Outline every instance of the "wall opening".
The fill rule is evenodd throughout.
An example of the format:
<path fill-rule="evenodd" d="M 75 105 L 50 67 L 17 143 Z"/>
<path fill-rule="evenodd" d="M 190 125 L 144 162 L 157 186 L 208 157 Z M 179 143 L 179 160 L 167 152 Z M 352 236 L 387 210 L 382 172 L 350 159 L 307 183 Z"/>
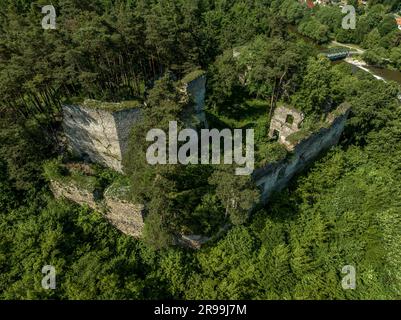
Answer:
<path fill-rule="evenodd" d="M 280 132 L 277 130 L 275 130 L 273 131 L 272 140 L 277 141 L 278 141 L 280 136 Z"/>
<path fill-rule="evenodd" d="M 286 123 L 292 125 L 294 122 L 294 116 L 290 114 L 288 114 L 286 118 Z"/>
<path fill-rule="evenodd" d="M 284 178 L 285 176 L 286 169 L 285 167 L 281 169 L 280 170 L 277 176 L 277 181 L 278 181 Z"/>

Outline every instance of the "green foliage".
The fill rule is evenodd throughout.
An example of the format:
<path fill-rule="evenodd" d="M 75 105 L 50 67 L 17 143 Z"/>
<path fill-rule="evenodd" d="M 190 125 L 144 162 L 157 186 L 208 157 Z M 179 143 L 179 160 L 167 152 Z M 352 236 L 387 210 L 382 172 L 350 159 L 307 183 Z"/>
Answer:
<path fill-rule="evenodd" d="M 185 75 L 185 77 L 180 80 L 184 83 L 189 83 L 205 74 L 205 71 L 201 70 L 195 70 Z"/>
<path fill-rule="evenodd" d="M 330 107 L 332 94 L 330 85 L 333 80 L 333 76 L 331 69 L 330 61 L 323 57 L 310 58 L 308 62 L 307 70 L 300 89 L 293 97 L 293 105 L 302 110 L 307 115 L 313 115 L 317 116 L 321 114 Z"/>
<path fill-rule="evenodd" d="M 313 18 L 311 18 L 311 19 L 301 23 L 299 26 L 299 30 L 302 34 L 306 35 L 319 43 L 324 43 L 328 41 L 329 39 L 328 34 L 329 28 L 324 24 L 320 23 L 317 19 Z"/>
<path fill-rule="evenodd" d="M 239 225 L 245 223 L 253 206 L 258 200 L 259 194 L 252 182 L 250 176 L 236 176 L 231 168 L 227 168 L 223 167 L 223 168 L 216 170 L 209 179 L 209 184 L 216 186 L 216 195 L 225 209 L 225 217 L 229 216 L 231 221 L 235 225 Z"/>
<path fill-rule="evenodd" d="M 144 240 L 154 248 L 159 249 L 169 246 L 172 242 L 172 236 L 183 233 L 209 233 L 217 228 L 220 220 L 217 215 L 216 222 L 205 221 L 211 214 L 202 209 L 203 196 L 213 189 L 208 184 L 207 179 L 213 169 L 207 166 L 160 165 L 151 165 L 147 163 L 146 156 L 147 144 L 138 144 L 137 141 L 145 141 L 146 132 L 154 128 L 158 128 L 168 132 L 169 121 L 178 121 L 179 131 L 183 125 L 180 117 L 184 108 L 181 102 L 179 93 L 172 80 L 168 74 L 155 83 L 155 87 L 150 91 L 147 106 L 144 110 L 143 121 L 132 130 L 130 147 L 125 162 L 131 185 L 136 186 L 131 189 L 131 197 L 144 204 L 148 212 L 145 222 Z"/>
<path fill-rule="evenodd" d="M 256 157 L 258 165 L 258 167 L 262 167 L 270 163 L 272 163 L 280 160 L 285 159 L 288 153 L 285 147 L 281 144 L 277 142 L 270 142 L 259 145 L 257 150 Z"/>
<path fill-rule="evenodd" d="M 137 100 L 130 101 L 114 102 L 116 103 L 100 101 L 92 100 L 86 100 L 83 102 L 83 106 L 90 108 L 103 110 L 111 112 L 121 111 L 121 110 L 137 108 L 141 106 L 141 102 Z"/>
<path fill-rule="evenodd" d="M 61 158 L 50 160 L 44 163 L 44 175 L 48 181 L 56 181 L 60 182 L 64 184 L 72 184 L 91 192 L 93 192 L 100 187 L 100 183 L 94 173 L 88 165 L 88 167 L 82 164 L 77 163 L 69 166 L 69 167 L 63 165 Z M 89 170 L 91 172 L 86 172 Z"/>
<path fill-rule="evenodd" d="M 46 161 L 43 166 L 44 172 L 44 176 L 49 180 L 61 180 L 67 173 L 66 169 L 62 164 L 61 159 L 52 159 L 47 161 Z"/>
<path fill-rule="evenodd" d="M 41 13 L 28 1 L 2 0 L 0 20 L 0 261 L 0 299 L 401 299 L 400 202 L 401 120 L 398 85 L 377 81 L 363 71 L 354 73 L 346 64 L 331 66 L 325 58 L 305 58 L 314 52 L 310 46 L 297 42 L 287 34 L 285 22 L 294 23 L 309 37 L 321 43 L 333 37 L 368 47 L 365 57 L 380 64 L 385 56 L 398 68 L 400 39 L 388 14 L 397 7 L 399 0 L 371 1 L 368 8 L 359 12 L 356 30 L 346 32 L 340 28 L 338 9 L 320 6 L 312 12 L 297 1 L 120 1 L 58 0 L 53 3 L 59 9 L 57 33 L 40 29 Z M 225 126 L 256 127 L 257 159 L 268 162 L 285 155 L 280 145 L 266 142 L 269 116 L 277 100 L 292 101 L 312 118 L 309 129 L 318 124 L 321 114 L 345 100 L 350 102 L 352 110 L 341 144 L 292 181 L 290 187 L 271 198 L 269 204 L 249 215 L 258 194 L 249 177 L 236 177 L 230 169 L 220 166 L 146 166 L 146 144 L 140 144 L 149 128 L 167 129 L 170 120 L 179 121 L 183 107 L 174 80 L 198 66 L 208 69 L 210 105 Z M 142 122 L 133 129 L 129 153 L 124 161 L 129 173 L 128 181 L 114 172 L 95 166 L 88 175 L 70 168 L 67 173 L 56 155 L 59 101 L 75 96 L 113 101 L 147 97 Z M 130 197 L 146 202 L 147 209 L 144 240 L 135 240 L 119 232 L 98 213 L 71 203 L 52 199 L 45 179 L 91 179 L 102 190 L 111 184 L 110 192 L 117 194 L 129 187 Z M 214 236 L 223 225 L 230 229 L 217 241 L 196 252 L 170 247 L 176 234 L 195 232 Z M 41 268 L 49 263 L 57 268 L 57 290 L 43 290 Z M 343 290 L 341 268 L 346 265 L 356 266 L 356 290 Z M 232 47 L 240 47 L 241 55 L 234 59 Z M 150 84 L 168 69 L 176 75 L 167 75 Z"/>
<path fill-rule="evenodd" d="M 129 178 L 125 176 L 119 176 L 116 178 L 114 178 L 105 191 L 105 196 L 106 194 L 110 197 L 128 201 L 132 198 L 130 198 L 131 191 L 131 187 Z"/>

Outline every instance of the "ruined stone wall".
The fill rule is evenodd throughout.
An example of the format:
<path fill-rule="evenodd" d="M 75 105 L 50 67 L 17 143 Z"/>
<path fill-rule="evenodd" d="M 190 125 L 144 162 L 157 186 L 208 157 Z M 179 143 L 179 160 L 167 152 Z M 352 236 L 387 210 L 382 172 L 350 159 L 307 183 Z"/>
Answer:
<path fill-rule="evenodd" d="M 140 120 L 140 109 L 130 109 L 128 110 L 123 110 L 113 113 L 114 121 L 115 121 L 116 129 L 117 134 L 120 145 L 120 153 L 123 158 L 128 149 L 129 139 L 130 134 L 132 127 L 136 122 Z"/>
<path fill-rule="evenodd" d="M 118 229 L 124 233 L 128 235 L 132 236 L 136 238 L 141 238 L 144 226 L 144 206 L 141 204 L 135 204 L 131 202 L 114 195 L 106 190 L 104 197 L 104 202 L 106 209 L 105 215 L 108 220 Z"/>
<path fill-rule="evenodd" d="M 186 111 L 185 119 L 194 118 L 195 121 L 189 120 L 183 120 L 190 126 L 196 125 L 200 124 L 203 128 L 207 128 L 208 126 L 206 118 L 206 115 L 204 111 L 205 105 L 206 83 L 206 74 L 202 74 L 191 81 L 184 83 L 183 93 L 189 97 L 194 102 L 194 106 L 189 110 Z"/>
<path fill-rule="evenodd" d="M 142 237 L 144 226 L 144 206 L 141 204 L 135 204 L 125 199 L 122 195 L 122 190 L 116 195 L 115 188 L 112 184 L 103 194 L 103 199 L 99 200 L 100 197 L 92 191 L 87 190 L 82 187 L 70 182 L 69 183 L 52 180 L 50 184 L 52 192 L 57 199 L 67 199 L 81 205 L 86 205 L 95 210 L 103 214 L 106 219 L 116 228 L 125 234 L 138 239 Z M 176 235 L 174 243 L 176 244 L 194 249 L 199 249 L 212 238 L 199 235 Z"/>
<path fill-rule="evenodd" d="M 52 180 L 50 185 L 52 192 L 57 199 L 64 198 L 68 199 L 81 205 L 87 205 L 91 208 L 95 209 L 97 206 L 94 193 L 88 190 L 86 190 L 72 183 L 63 183 L 58 181 Z"/>
<path fill-rule="evenodd" d="M 91 208 L 103 214 L 109 222 L 122 232 L 130 236 L 137 238 L 141 237 L 144 225 L 143 214 L 144 206 L 139 204 L 135 204 L 112 195 L 106 191 L 102 200 L 99 200 L 94 193 L 72 183 L 64 183 L 52 180 L 51 183 L 51 188 L 54 195 L 57 199 L 65 198 L 81 205 L 87 205 Z"/>
<path fill-rule="evenodd" d="M 91 108 L 86 107 L 82 105 L 65 105 L 63 108 L 63 125 L 64 133 L 68 140 L 71 150 L 79 156 L 93 162 L 102 164 L 115 170 L 121 172 L 123 168 L 121 163 L 123 154 L 127 148 L 129 133 L 132 126 L 139 117 L 139 109 L 131 109 L 111 112 L 106 110 Z"/>
<path fill-rule="evenodd" d="M 299 131 L 301 123 L 304 119 L 304 114 L 294 109 L 287 106 L 280 106 L 276 108 L 276 109 L 272 118 L 271 125 L 270 123 L 269 137 L 273 138 L 276 132 L 278 133 L 278 141 L 282 144 L 289 150 L 293 150 L 294 146 L 287 141 L 287 137 L 294 133 Z M 292 121 L 293 122 L 288 122 L 290 116 Z"/>
<path fill-rule="evenodd" d="M 269 197 L 273 191 L 279 191 L 285 187 L 294 175 L 300 172 L 309 164 L 323 151 L 337 144 L 344 129 L 349 112 L 349 105 L 343 105 L 339 107 L 340 115 L 335 113 L 329 116 L 327 120 L 327 127 L 324 127 L 298 143 L 293 150 L 293 154 L 281 161 L 269 164 L 263 168 L 255 170 L 253 177 L 257 185 L 261 187 L 262 192 L 261 199 L 263 203 L 267 202 Z"/>

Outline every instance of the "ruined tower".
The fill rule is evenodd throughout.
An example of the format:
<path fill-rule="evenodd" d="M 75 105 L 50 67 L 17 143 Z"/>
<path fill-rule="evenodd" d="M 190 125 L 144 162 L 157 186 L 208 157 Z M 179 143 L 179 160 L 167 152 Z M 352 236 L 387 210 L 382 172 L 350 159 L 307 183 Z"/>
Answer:
<path fill-rule="evenodd" d="M 113 103 L 101 102 L 93 100 L 85 100 L 82 104 L 66 105 L 62 106 L 63 114 L 63 128 L 69 144 L 71 151 L 78 156 L 95 163 L 99 163 L 120 172 L 123 172 L 122 162 L 122 158 L 128 147 L 128 142 L 130 131 L 134 123 L 139 120 L 140 114 L 140 103 L 137 101 L 127 101 L 120 103 Z"/>
<path fill-rule="evenodd" d="M 287 139 L 289 136 L 299 131 L 303 120 L 304 120 L 304 114 L 297 110 L 288 106 L 281 105 L 276 108 L 273 117 L 271 121 L 269 133 L 269 137 L 277 139 L 279 143 L 283 144 L 290 152 L 294 147 Z"/>

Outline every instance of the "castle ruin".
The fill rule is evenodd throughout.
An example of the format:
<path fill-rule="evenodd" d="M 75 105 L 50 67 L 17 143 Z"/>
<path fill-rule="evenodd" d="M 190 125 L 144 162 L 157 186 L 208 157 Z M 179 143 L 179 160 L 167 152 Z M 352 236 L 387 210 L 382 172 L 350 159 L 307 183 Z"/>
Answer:
<path fill-rule="evenodd" d="M 290 151 L 294 150 L 294 145 L 287 140 L 289 136 L 299 131 L 303 120 L 304 120 L 304 114 L 297 110 L 288 106 L 281 105 L 276 108 L 270 124 L 270 128 L 268 136 L 272 139 L 276 139 Z"/>
<path fill-rule="evenodd" d="M 82 103 L 73 105 L 63 105 L 62 109 L 63 113 L 63 127 L 64 133 L 67 138 L 69 147 L 72 153 L 83 159 L 109 167 L 119 172 L 123 172 L 122 159 L 124 154 L 128 148 L 128 143 L 130 131 L 135 122 L 139 121 L 140 115 L 140 103 L 136 101 L 128 101 L 120 103 L 108 103 L 91 100 L 86 100 Z"/>
<path fill-rule="evenodd" d="M 184 122 L 190 127 L 198 127 L 207 128 L 208 124 L 206 119 L 205 108 L 206 81 L 206 75 L 204 71 L 200 70 L 195 70 L 187 75 L 181 80 L 182 86 L 180 91 L 183 93 L 184 101 L 187 102 L 191 101 L 193 103 L 184 113 Z"/>
<path fill-rule="evenodd" d="M 321 125 L 320 129 L 313 132 L 302 132 L 298 126 L 303 116 L 299 112 L 295 113 L 293 109 L 282 107 L 277 109 L 271 122 L 270 137 L 278 136 L 278 142 L 285 146 L 291 153 L 286 158 L 279 161 L 267 164 L 266 166 L 255 170 L 253 174 L 253 178 L 256 184 L 261 190 L 261 201 L 266 204 L 273 192 L 281 190 L 286 187 L 291 179 L 309 165 L 324 151 L 337 144 L 343 132 L 350 109 L 349 103 L 343 103 L 327 116 L 325 121 Z M 294 116 L 292 124 L 287 122 L 288 115 Z"/>
<path fill-rule="evenodd" d="M 273 192 L 278 191 L 286 187 L 291 179 L 309 165 L 325 150 L 337 144 L 344 129 L 350 109 L 349 104 L 343 103 L 335 110 L 326 116 L 326 120 L 322 122 L 320 128 L 311 132 L 306 132 L 302 125 L 305 117 L 303 113 L 289 106 L 281 105 L 276 108 L 272 118 L 268 135 L 270 139 L 275 139 L 289 151 L 289 155 L 285 158 L 269 164 L 255 170 L 252 177 L 261 190 L 261 202 L 266 204 Z M 63 106 L 63 127 L 71 150 L 82 158 L 111 168 L 123 173 L 122 159 L 128 147 L 128 140 L 131 128 L 140 118 L 140 103 L 135 101 L 119 103 L 104 103 L 91 100 L 86 100 L 83 104 Z M 92 208 L 104 213 L 105 217 L 117 228 L 124 233 L 134 237 L 141 237 L 144 225 L 144 205 L 136 204 L 124 198 L 124 188 L 112 186 L 103 191 L 100 200 L 96 195 L 96 190 L 85 190 L 73 183 L 53 180 L 52 185 L 53 193 L 58 197 L 63 197 L 79 203 L 88 205 Z M 207 126 L 206 117 L 204 112 L 206 75 L 202 72 L 196 71 L 180 81 L 183 86 L 181 90 L 185 98 L 193 101 L 187 114 L 192 114 L 197 120 L 195 125 Z M 178 242 L 198 249 L 208 238 L 195 235 L 182 235 Z M 189 124 L 194 127 L 193 117 Z"/>

